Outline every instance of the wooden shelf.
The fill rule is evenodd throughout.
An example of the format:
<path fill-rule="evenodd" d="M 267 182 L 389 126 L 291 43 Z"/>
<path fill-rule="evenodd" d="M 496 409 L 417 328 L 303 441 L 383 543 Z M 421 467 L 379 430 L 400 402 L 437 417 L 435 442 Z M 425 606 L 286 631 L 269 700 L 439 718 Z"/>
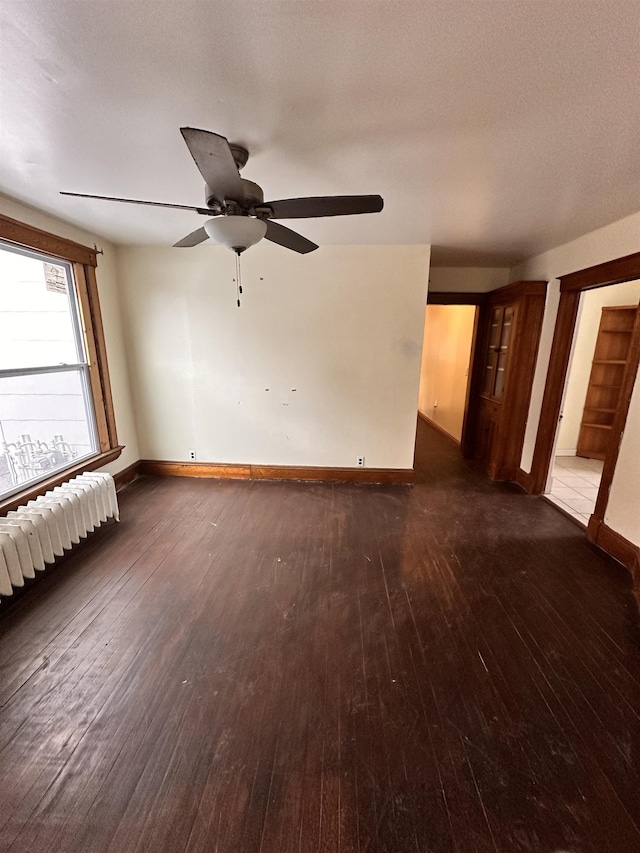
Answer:
<path fill-rule="evenodd" d="M 619 396 L 625 374 L 631 338 L 630 332 L 634 325 L 636 310 L 636 306 L 607 306 L 602 309 L 601 317 L 593 357 L 590 376 L 577 445 L 577 455 L 584 457 L 604 459 L 611 443 L 611 433 L 616 414 Z M 615 379 L 615 382 L 601 382 L 604 378 Z"/>

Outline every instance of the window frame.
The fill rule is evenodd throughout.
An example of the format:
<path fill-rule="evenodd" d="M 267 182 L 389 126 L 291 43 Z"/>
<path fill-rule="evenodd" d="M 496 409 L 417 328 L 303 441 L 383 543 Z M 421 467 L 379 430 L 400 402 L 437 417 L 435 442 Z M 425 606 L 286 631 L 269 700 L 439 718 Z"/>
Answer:
<path fill-rule="evenodd" d="M 24 489 L 0 501 L 0 515 L 8 512 L 81 472 L 96 469 L 119 457 L 124 448 L 118 442 L 103 326 L 98 294 L 96 274 L 98 248 L 93 249 L 34 227 L 0 214 L 0 240 L 19 249 L 35 252 L 64 261 L 72 267 L 81 332 L 84 342 L 88 368 L 88 381 L 95 419 L 94 426 L 98 448 L 95 453 L 28 486 Z"/>

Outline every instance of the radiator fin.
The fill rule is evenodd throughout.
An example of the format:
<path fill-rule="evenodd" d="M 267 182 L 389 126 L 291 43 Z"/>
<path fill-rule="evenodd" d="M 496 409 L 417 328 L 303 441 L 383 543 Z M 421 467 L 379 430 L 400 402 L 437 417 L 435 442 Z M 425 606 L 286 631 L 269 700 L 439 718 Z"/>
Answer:
<path fill-rule="evenodd" d="M 11 596 L 15 588 L 23 587 L 26 579 L 34 579 L 36 571 L 43 571 L 47 564 L 51 564 L 95 529 L 112 518 L 119 522 L 119 512 L 115 483 L 111 475 L 98 472 L 87 472 L 72 479 L 0 518 L 0 597 Z"/>

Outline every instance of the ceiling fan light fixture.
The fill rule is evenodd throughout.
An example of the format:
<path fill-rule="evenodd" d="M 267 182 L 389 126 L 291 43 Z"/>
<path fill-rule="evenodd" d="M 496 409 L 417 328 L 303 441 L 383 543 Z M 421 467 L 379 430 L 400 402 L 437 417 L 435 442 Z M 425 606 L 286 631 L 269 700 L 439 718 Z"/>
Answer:
<path fill-rule="evenodd" d="M 239 215 L 228 215 L 209 219 L 204 224 L 204 228 L 209 237 L 215 242 L 236 251 L 243 251 L 263 239 L 267 230 L 267 223 L 263 220 L 249 216 Z"/>

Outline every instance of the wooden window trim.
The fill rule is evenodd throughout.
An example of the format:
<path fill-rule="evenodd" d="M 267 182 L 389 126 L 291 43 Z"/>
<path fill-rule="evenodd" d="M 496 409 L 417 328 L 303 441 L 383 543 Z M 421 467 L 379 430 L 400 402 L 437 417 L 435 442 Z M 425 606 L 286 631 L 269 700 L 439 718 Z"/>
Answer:
<path fill-rule="evenodd" d="M 118 443 L 116 425 L 96 277 L 97 256 L 98 251 L 23 223 L 0 214 L 0 240 L 18 247 L 58 258 L 72 265 L 75 280 L 82 331 L 85 339 L 90 386 L 96 424 L 98 452 L 56 473 L 51 477 L 34 484 L 0 502 L 0 513 L 4 513 L 20 505 L 69 478 L 85 470 L 93 470 L 117 458 L 124 449 Z"/>
<path fill-rule="evenodd" d="M 0 503 L 0 515 L 4 514 L 21 506 L 77 475 L 87 471 L 93 471 L 113 461 L 119 457 L 124 447 L 118 446 L 103 453 L 99 453 L 93 456 L 86 458 L 63 470 L 55 472 L 52 476 L 8 497 Z"/>
<path fill-rule="evenodd" d="M 0 214 L 0 238 L 5 241 L 13 243 L 19 246 L 54 256 L 66 261 L 96 267 L 98 250 L 87 247 L 70 240 L 52 234 Z"/>

